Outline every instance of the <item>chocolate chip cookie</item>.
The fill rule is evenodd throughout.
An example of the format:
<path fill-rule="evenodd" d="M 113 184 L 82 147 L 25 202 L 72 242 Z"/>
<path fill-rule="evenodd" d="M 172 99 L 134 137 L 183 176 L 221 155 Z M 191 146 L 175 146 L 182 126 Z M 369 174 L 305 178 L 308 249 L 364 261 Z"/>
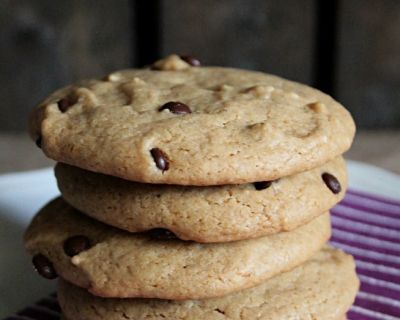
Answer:
<path fill-rule="evenodd" d="M 156 63 L 153 68 L 115 72 L 100 80 L 88 80 L 60 89 L 44 100 L 32 114 L 30 129 L 32 137 L 50 158 L 85 169 L 139 182 L 187 185 L 214 185 L 252 183 L 258 181 L 269 181 L 317 167 L 343 153 L 350 147 L 355 131 L 354 123 L 348 111 L 332 98 L 313 88 L 260 72 L 216 67 L 200 67 L 176 56 L 171 56 Z"/>
<path fill-rule="evenodd" d="M 58 185 L 65 200 L 73 206 L 88 215 L 107 224 L 133 232 L 143 231 L 155 228 L 166 228 L 182 239 L 200 242 L 223 242 L 253 238 L 284 231 L 292 230 L 306 223 L 328 210 L 343 198 L 347 185 L 346 167 L 343 158 L 339 157 L 319 167 L 274 181 L 261 181 L 251 184 L 198 187 L 171 185 L 158 185 L 137 183 L 88 171 L 60 163 L 55 168 Z"/>
<path fill-rule="evenodd" d="M 30 224 L 25 235 L 25 246 L 28 252 L 33 255 L 33 263 L 40 274 L 48 278 L 54 278 L 58 275 L 80 287 L 86 288 L 95 295 L 106 297 L 139 297 L 181 300 L 186 299 L 198 299 L 222 296 L 246 288 L 252 287 L 280 273 L 291 269 L 304 262 L 322 247 L 330 235 L 330 221 L 327 213 L 294 230 L 255 239 L 217 244 L 202 244 L 177 239 L 171 232 L 157 229 L 144 233 L 131 233 L 105 225 L 80 213 L 65 203 L 61 198 L 57 198 L 42 209 Z"/>

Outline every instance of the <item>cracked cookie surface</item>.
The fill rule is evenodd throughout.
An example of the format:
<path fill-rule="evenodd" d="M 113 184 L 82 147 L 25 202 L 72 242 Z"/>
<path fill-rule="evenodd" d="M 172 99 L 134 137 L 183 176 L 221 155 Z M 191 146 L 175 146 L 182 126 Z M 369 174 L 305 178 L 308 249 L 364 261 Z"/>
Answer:
<path fill-rule="evenodd" d="M 32 114 L 30 130 L 32 136 L 50 158 L 82 168 L 139 182 L 190 185 L 209 185 L 236 184 L 275 179 L 316 167 L 341 154 L 349 148 L 355 132 L 354 123 L 348 111 L 330 97 L 313 88 L 260 72 L 216 67 L 193 67 L 176 56 L 171 56 L 157 63 L 157 69 L 124 70 L 111 74 L 102 80 L 88 80 L 63 88 L 44 100 Z"/>
<path fill-rule="evenodd" d="M 56 166 L 55 171 L 59 188 L 65 200 L 73 206 L 88 215 L 104 223 L 132 232 L 137 232 L 157 228 L 169 229 L 181 239 L 199 242 L 225 242 L 253 238 L 295 229 L 327 211 L 343 198 L 347 185 L 346 167 L 343 158 L 339 157 L 320 167 L 271 182 L 249 184 L 202 187 L 144 184 L 95 173 L 60 163 Z M 334 193 L 323 179 L 327 173 L 338 181 L 341 191 Z"/>
<path fill-rule="evenodd" d="M 221 296 L 259 284 L 269 278 L 294 267 L 302 263 L 321 248 L 330 236 L 330 226 L 329 215 L 325 214 L 294 230 L 256 239 L 216 244 L 203 244 L 175 239 L 169 235 L 164 240 L 154 237 L 154 233 L 131 233 L 108 226 L 87 217 L 66 204 L 61 198 L 57 198 L 42 209 L 33 220 L 26 232 L 24 241 L 27 251 L 36 258 L 38 271 L 54 268 L 54 272 L 40 273 L 45 276 L 49 275 L 53 278 L 54 273 L 79 286 L 86 288 L 95 295 L 107 297 L 137 297 L 171 299 L 197 299 Z"/>
<path fill-rule="evenodd" d="M 355 265 L 352 257 L 338 250 L 326 247 L 304 263 L 288 272 L 279 275 L 255 287 L 216 299 L 180 301 L 168 301 L 148 299 L 104 299 L 93 296 L 83 290 L 64 281 L 60 281 L 58 293 L 61 307 L 67 318 L 77 320 L 99 320 L 103 319 L 116 320 L 169 319 L 216 320 L 220 319 L 245 320 L 275 320 L 290 319 L 341 320 L 346 319 L 344 315 L 353 303 L 359 284 L 355 271 Z"/>

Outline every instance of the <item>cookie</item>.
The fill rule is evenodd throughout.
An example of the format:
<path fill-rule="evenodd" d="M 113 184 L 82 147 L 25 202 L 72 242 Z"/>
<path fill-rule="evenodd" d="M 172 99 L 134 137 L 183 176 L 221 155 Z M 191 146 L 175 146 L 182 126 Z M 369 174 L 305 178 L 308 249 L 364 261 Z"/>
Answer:
<path fill-rule="evenodd" d="M 197 299 L 221 296 L 238 290 L 256 285 L 275 275 L 299 265 L 321 248 L 330 236 L 330 223 L 328 213 L 295 230 L 256 239 L 217 244 L 202 244 L 174 239 L 173 234 L 157 229 L 147 233 L 129 233 L 101 223 L 87 217 L 66 204 L 62 199 L 58 198 L 41 210 L 31 223 L 25 235 L 25 246 L 29 253 L 33 255 L 34 265 L 42 275 L 52 279 L 57 274 L 76 285 L 86 288 L 95 295 L 107 297 L 137 297 L 171 299 Z"/>
<path fill-rule="evenodd" d="M 332 207 L 343 198 L 347 184 L 346 166 L 343 158 L 339 157 L 330 162 L 312 170 L 283 178 L 278 181 L 252 184 L 198 187 L 171 185 L 158 185 L 137 183 L 84 170 L 64 164 L 58 163 L 55 170 L 59 188 L 65 200 L 73 206 L 88 215 L 107 224 L 133 232 L 137 232 L 155 228 L 166 228 L 182 239 L 200 242 L 224 242 L 258 237 L 280 232 L 292 230 L 318 216 Z M 328 182 L 325 178 L 328 174 L 333 177 Z"/>
<path fill-rule="evenodd" d="M 85 291 L 64 281 L 60 281 L 58 292 L 61 307 L 67 318 L 77 320 L 99 320 L 103 319 L 114 320 L 170 319 L 213 320 L 221 319 L 244 320 L 274 320 L 291 319 L 336 320 L 343 319 L 345 314 L 353 302 L 359 285 L 355 272 L 355 266 L 352 257 L 338 250 L 326 247 L 302 265 L 288 272 L 277 276 L 255 287 L 216 299 L 180 301 L 171 301 L 148 299 L 105 299 L 93 296 Z"/>
<path fill-rule="evenodd" d="M 101 80 L 88 80 L 61 89 L 44 100 L 33 113 L 31 121 L 31 134 L 49 158 L 85 169 L 139 182 L 186 185 L 209 185 L 238 184 L 272 180 L 314 168 L 343 153 L 350 147 L 355 131 L 354 123 L 348 111 L 341 105 L 330 97 L 313 88 L 260 72 L 216 67 L 194 67 L 174 55 L 159 62 L 154 69 L 127 70 L 116 72 Z"/>

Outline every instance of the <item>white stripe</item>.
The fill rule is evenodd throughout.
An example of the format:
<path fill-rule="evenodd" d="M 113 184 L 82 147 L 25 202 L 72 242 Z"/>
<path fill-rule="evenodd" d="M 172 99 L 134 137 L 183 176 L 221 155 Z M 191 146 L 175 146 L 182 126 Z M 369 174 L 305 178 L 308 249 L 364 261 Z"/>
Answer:
<path fill-rule="evenodd" d="M 392 254 L 386 254 L 369 250 L 363 249 L 356 247 L 340 243 L 341 242 L 331 241 L 330 243 L 350 253 L 358 255 L 363 257 L 376 259 L 385 262 L 399 263 L 400 265 L 400 256 L 390 255 Z"/>
<path fill-rule="evenodd" d="M 386 266 L 378 264 L 356 260 L 356 266 L 361 269 L 377 272 L 396 276 L 400 276 L 400 270 L 396 268 Z"/>
<path fill-rule="evenodd" d="M 371 225 L 360 222 L 353 221 L 346 218 L 342 217 L 335 216 L 335 212 L 332 212 L 331 219 L 334 228 L 336 225 L 353 229 L 359 231 L 363 232 L 377 235 L 390 237 L 394 238 L 398 238 L 400 241 L 400 233 L 399 231 L 382 227 L 376 226 Z"/>
<path fill-rule="evenodd" d="M 400 307 L 400 301 L 395 300 L 390 298 L 377 295 L 376 294 L 368 293 L 360 291 L 357 295 L 359 298 L 364 299 L 370 301 L 378 302 L 384 304 L 395 307 Z"/>
<path fill-rule="evenodd" d="M 353 194 L 347 193 L 345 197 L 345 200 L 353 203 L 359 205 L 369 208 L 379 210 L 381 210 L 396 214 L 400 214 L 400 203 L 397 205 L 393 204 L 389 204 L 381 201 L 368 198 Z"/>
<path fill-rule="evenodd" d="M 388 249 L 400 252 L 400 243 L 383 240 L 382 240 L 372 237 L 356 234 L 350 232 L 339 230 L 334 229 L 333 231 L 333 235 L 342 239 L 352 241 L 359 243 L 364 244 L 364 243 L 369 245 L 381 248 Z"/>
<path fill-rule="evenodd" d="M 350 310 L 354 312 L 363 315 L 375 317 L 380 320 L 400 320 L 400 318 L 399 317 L 395 317 L 390 315 L 384 314 L 380 312 L 374 311 L 357 306 L 352 306 Z"/>
<path fill-rule="evenodd" d="M 393 218 L 384 216 L 376 213 L 372 213 L 344 206 L 345 205 L 338 204 L 335 208 L 336 212 L 353 218 L 357 218 L 366 222 L 369 222 L 383 224 L 389 227 L 400 227 L 400 219 Z"/>
<path fill-rule="evenodd" d="M 361 281 L 361 282 L 369 284 L 375 286 L 381 287 L 383 288 L 395 290 L 400 292 L 400 284 L 390 282 L 383 280 L 378 279 L 368 276 L 359 274 L 358 276 Z"/>

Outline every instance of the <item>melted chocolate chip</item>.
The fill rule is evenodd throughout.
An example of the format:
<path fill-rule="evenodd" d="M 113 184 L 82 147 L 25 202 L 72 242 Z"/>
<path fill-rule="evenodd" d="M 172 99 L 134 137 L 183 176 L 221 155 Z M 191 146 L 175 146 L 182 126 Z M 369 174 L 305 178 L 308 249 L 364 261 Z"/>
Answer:
<path fill-rule="evenodd" d="M 69 238 L 65 240 L 63 248 L 64 248 L 64 252 L 69 256 L 71 257 L 76 255 L 90 248 L 90 241 L 86 236 L 78 235 Z"/>
<path fill-rule="evenodd" d="M 40 136 L 38 136 L 35 142 L 38 148 L 41 148 L 42 144 L 42 137 Z"/>
<path fill-rule="evenodd" d="M 161 111 L 167 109 L 172 113 L 177 114 L 186 114 L 191 113 L 191 111 L 189 107 L 185 104 L 180 102 L 175 102 L 171 101 L 166 103 L 158 109 Z"/>
<path fill-rule="evenodd" d="M 54 268 L 52 263 L 48 258 L 41 254 L 38 254 L 33 257 L 32 262 L 34 266 L 34 267 L 39 274 L 45 278 L 49 279 L 53 279 L 57 277 L 57 274 Z"/>
<path fill-rule="evenodd" d="M 186 62 L 192 66 L 197 67 L 201 66 L 201 64 L 199 60 L 191 56 L 184 55 L 186 56 L 180 56 L 181 59 Z"/>
<path fill-rule="evenodd" d="M 57 103 L 59 110 L 64 113 L 65 112 L 74 104 L 71 100 L 67 98 L 62 98 L 64 99 L 60 99 Z"/>
<path fill-rule="evenodd" d="M 262 190 L 267 188 L 270 187 L 273 181 L 262 181 L 258 182 L 254 182 L 253 184 L 256 190 Z"/>
<path fill-rule="evenodd" d="M 152 229 L 147 232 L 150 237 L 156 240 L 168 240 L 177 239 L 176 235 L 172 232 L 166 229 L 160 228 L 155 228 L 157 229 Z"/>
<path fill-rule="evenodd" d="M 164 152 L 158 148 L 154 148 L 150 150 L 150 152 L 154 160 L 156 165 L 160 170 L 165 171 L 169 169 L 169 164 L 168 159 Z"/>
<path fill-rule="evenodd" d="M 341 189 L 341 187 L 340 183 L 337 179 L 336 177 L 329 173 L 323 173 L 322 176 L 322 178 L 326 185 L 332 192 L 332 193 L 336 194 L 340 193 Z"/>

